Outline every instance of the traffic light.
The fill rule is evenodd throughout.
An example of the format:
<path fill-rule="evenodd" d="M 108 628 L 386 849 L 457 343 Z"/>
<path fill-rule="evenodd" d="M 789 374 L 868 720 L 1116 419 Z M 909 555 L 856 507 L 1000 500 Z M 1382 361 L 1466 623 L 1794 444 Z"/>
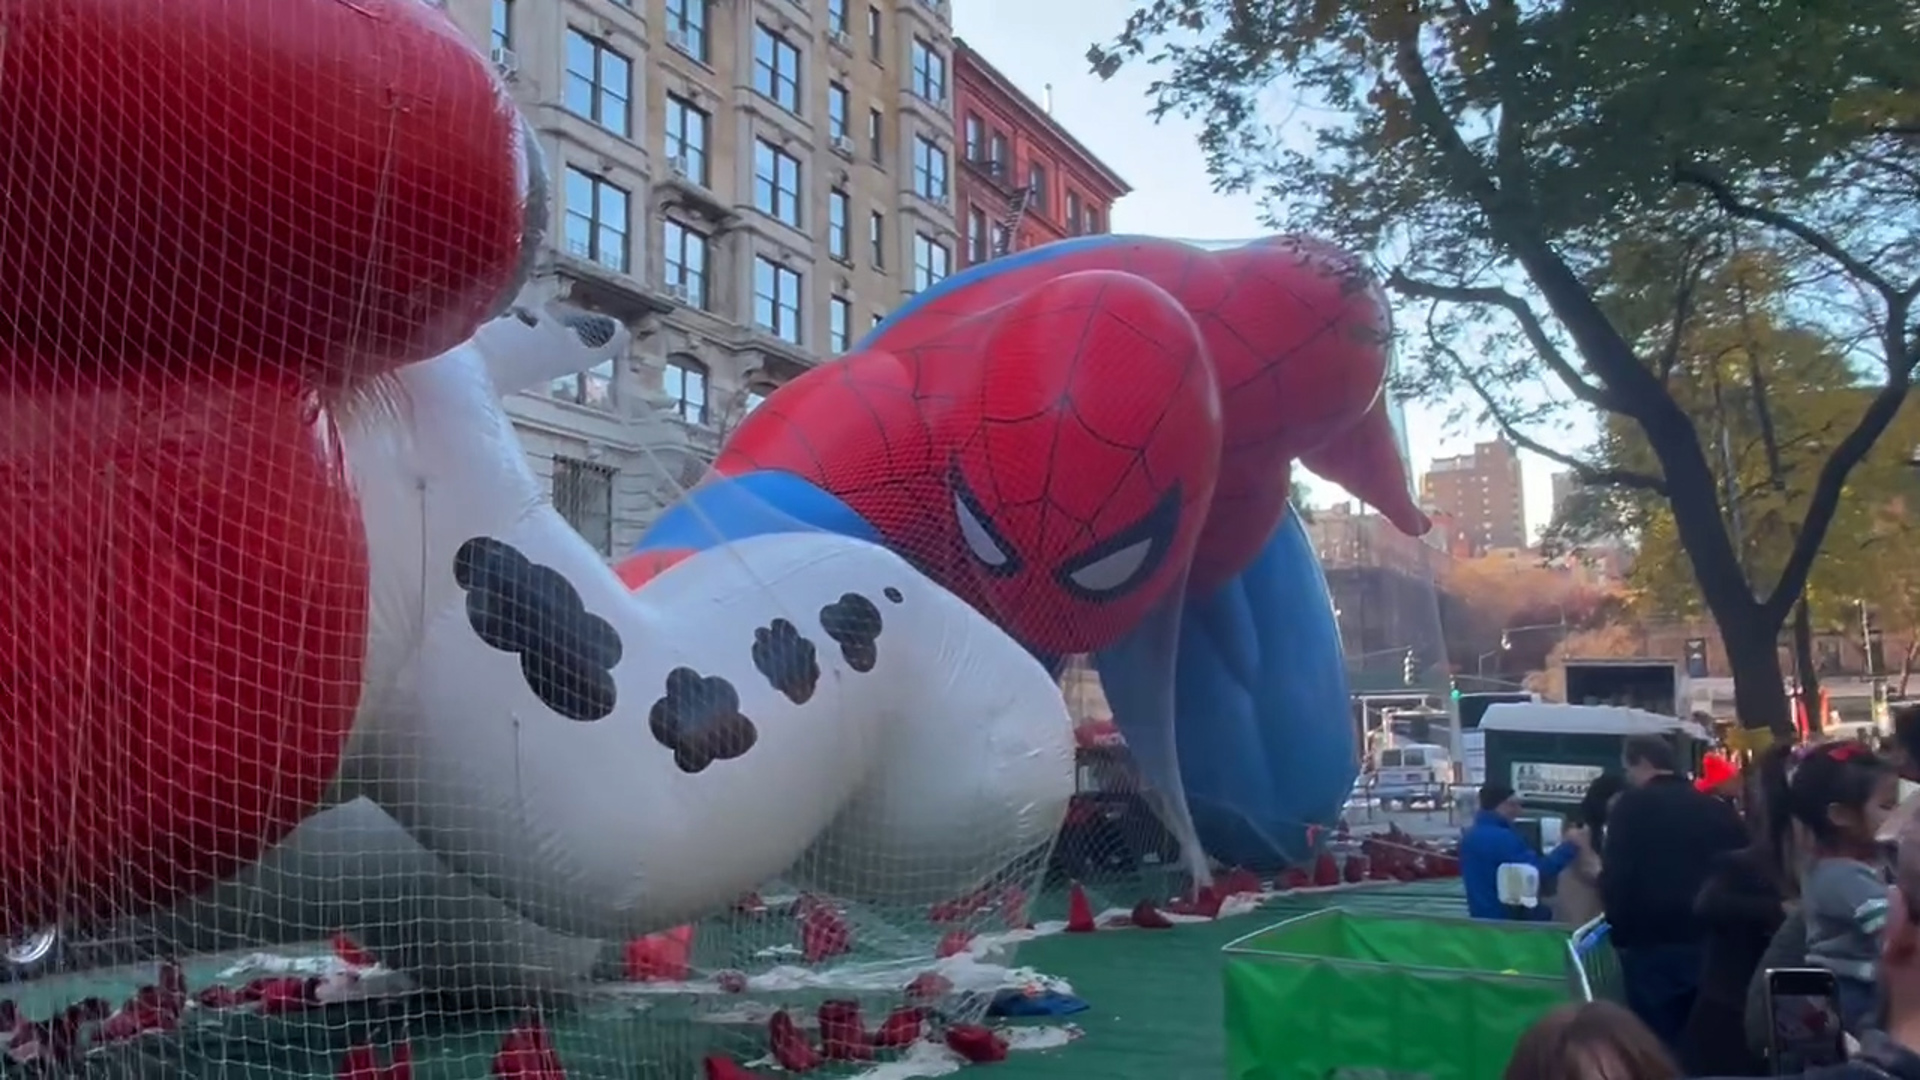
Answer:
<path fill-rule="evenodd" d="M 1455 680 L 1450 679 L 1450 699 L 1456 703 L 1461 700 L 1462 694 Z"/>
<path fill-rule="evenodd" d="M 1406 686 L 1414 686 L 1418 680 L 1417 662 L 1415 650 L 1409 648 L 1405 654 L 1403 662 L 1403 681 Z"/>

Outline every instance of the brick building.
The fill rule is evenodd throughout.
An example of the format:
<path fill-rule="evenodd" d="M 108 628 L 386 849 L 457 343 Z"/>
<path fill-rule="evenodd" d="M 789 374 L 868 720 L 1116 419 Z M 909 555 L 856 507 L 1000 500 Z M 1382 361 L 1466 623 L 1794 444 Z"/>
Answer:
<path fill-rule="evenodd" d="M 1523 549 L 1528 547 L 1521 462 L 1516 447 L 1502 439 L 1477 444 L 1470 454 L 1436 459 L 1420 480 L 1421 503 L 1447 513 L 1475 555 L 1498 549 Z"/>
<path fill-rule="evenodd" d="M 1073 236 L 1108 232 L 1112 205 L 1132 188 L 1051 117 L 1045 106 L 1032 100 L 974 50 L 955 38 L 952 51 L 956 117 L 962 165 L 958 175 L 957 225 L 961 236 L 958 264 L 963 268 L 1014 251 Z"/>

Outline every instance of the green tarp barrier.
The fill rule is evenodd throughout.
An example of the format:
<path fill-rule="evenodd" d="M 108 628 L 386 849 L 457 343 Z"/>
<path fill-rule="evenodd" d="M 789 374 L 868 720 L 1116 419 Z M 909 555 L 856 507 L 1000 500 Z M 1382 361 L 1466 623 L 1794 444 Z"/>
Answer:
<path fill-rule="evenodd" d="M 1520 1034 L 1546 1010 L 1575 998 L 1571 954 L 1565 929 L 1548 925 L 1363 913 L 1334 909 L 1290 919 L 1233 942 L 1225 948 L 1225 1020 L 1228 1075 L 1239 1080 L 1499 1080 Z"/>

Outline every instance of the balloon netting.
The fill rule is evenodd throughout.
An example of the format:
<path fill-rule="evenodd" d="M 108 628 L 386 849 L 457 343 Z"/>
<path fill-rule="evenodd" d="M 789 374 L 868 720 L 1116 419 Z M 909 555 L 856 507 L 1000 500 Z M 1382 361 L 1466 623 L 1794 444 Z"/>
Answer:
<path fill-rule="evenodd" d="M 974 270 L 919 295 L 848 356 L 820 365 L 734 421 L 711 472 L 689 487 L 657 456 L 646 481 L 669 496 L 636 549 L 609 563 L 563 519 L 509 418 L 512 396 L 636 355 L 635 329 L 530 279 L 556 214 L 535 141 L 486 57 L 418 0 L 0 0 L 0 556 L 0 703 L 0 932 L 16 939 L 0 1021 L 9 1060 L 55 1075 L 578 1076 L 688 1075 L 713 1053 L 787 1067 L 996 1051 L 978 1024 L 1003 995 L 1035 996 L 1047 981 L 1015 964 L 1017 943 L 1103 908 L 1190 901 L 1217 875 L 1243 885 L 1320 851 L 1348 802 L 1358 752 L 1338 622 L 1307 532 L 1288 504 L 1295 461 L 1369 499 L 1403 531 L 1421 531 L 1380 395 L 1387 362 L 1385 300 L 1353 258 L 1298 237 L 1212 249 L 1147 238 L 1091 237 Z"/>

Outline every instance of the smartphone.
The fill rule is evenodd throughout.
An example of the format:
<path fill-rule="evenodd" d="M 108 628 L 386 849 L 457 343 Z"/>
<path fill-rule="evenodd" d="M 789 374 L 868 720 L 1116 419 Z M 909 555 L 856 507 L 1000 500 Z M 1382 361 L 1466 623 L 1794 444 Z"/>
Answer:
<path fill-rule="evenodd" d="M 1837 983 L 1832 972 L 1816 968 L 1785 968 L 1766 971 L 1766 988 L 1769 1023 L 1769 1058 L 1773 1075 L 1796 1075 L 1808 1069 L 1844 1063 L 1846 1057 Z"/>

